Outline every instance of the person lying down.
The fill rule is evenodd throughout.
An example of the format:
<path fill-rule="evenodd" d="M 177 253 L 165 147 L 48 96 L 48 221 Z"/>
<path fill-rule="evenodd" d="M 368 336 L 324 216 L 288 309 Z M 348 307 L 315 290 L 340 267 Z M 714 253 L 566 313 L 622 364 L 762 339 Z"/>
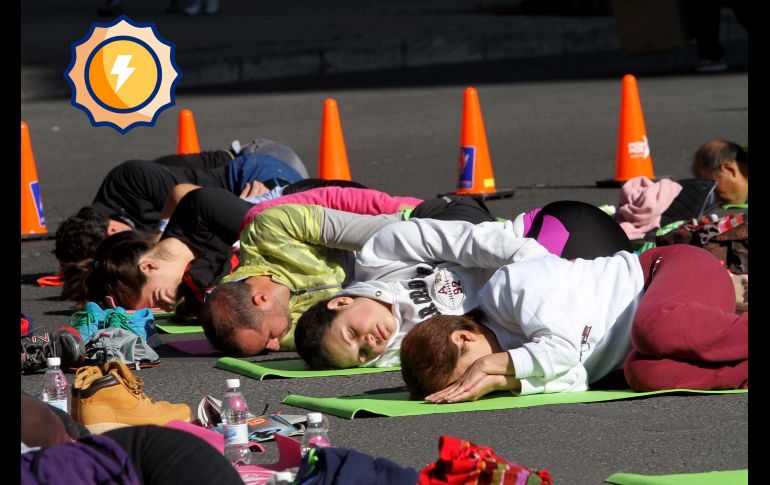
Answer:
<path fill-rule="evenodd" d="M 567 261 L 552 255 L 501 267 L 478 293 L 479 311 L 459 316 L 437 315 L 413 327 L 401 342 L 401 371 L 411 397 L 439 404 L 475 400 L 493 391 L 508 390 L 517 395 L 582 391 L 612 371 L 622 367 L 627 384 L 636 392 L 669 389 L 725 389 L 748 388 L 748 313 L 735 310 L 745 298 L 716 258 L 705 250 L 691 245 L 672 245 L 650 249 L 639 256 L 622 250 L 612 257 Z"/>

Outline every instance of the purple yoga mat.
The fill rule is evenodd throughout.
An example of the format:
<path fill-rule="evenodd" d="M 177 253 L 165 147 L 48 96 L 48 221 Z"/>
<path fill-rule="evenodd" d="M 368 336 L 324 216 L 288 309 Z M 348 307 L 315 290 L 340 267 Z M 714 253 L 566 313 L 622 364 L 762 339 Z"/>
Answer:
<path fill-rule="evenodd" d="M 212 356 L 221 354 L 221 352 L 213 347 L 211 345 L 207 340 L 188 340 L 184 341 L 178 341 L 168 342 L 167 345 L 187 354 L 198 356 Z"/>

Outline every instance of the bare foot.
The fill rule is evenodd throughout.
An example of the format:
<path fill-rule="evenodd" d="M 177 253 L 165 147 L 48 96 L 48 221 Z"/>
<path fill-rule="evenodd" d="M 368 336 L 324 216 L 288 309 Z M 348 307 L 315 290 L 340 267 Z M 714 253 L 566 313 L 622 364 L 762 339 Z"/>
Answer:
<path fill-rule="evenodd" d="M 748 274 L 738 275 L 731 274 L 731 279 L 732 279 L 735 291 L 736 305 L 736 312 L 740 313 L 748 311 Z"/>

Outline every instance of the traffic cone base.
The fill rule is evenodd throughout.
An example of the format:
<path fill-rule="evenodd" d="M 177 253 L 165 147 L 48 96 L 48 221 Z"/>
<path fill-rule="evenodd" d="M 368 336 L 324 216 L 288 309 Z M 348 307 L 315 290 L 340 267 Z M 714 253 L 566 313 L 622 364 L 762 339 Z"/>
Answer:
<path fill-rule="evenodd" d="M 508 189 L 497 191 L 495 182 L 478 95 L 476 89 L 472 87 L 467 87 L 464 94 L 463 115 L 460 140 L 460 151 L 458 165 L 458 183 L 455 195 L 467 195 L 483 199 L 510 197 L 514 194 L 513 190 Z"/>
<path fill-rule="evenodd" d="M 336 100 L 329 98 L 324 101 L 319 154 L 319 164 L 318 177 L 327 180 L 340 180 L 351 181 L 351 177 L 348 162 L 343 134 Z"/>
<path fill-rule="evenodd" d="M 21 238 L 25 239 L 45 237 L 48 233 L 45 221 L 41 194 L 28 126 L 22 120 L 21 125 Z"/>
<path fill-rule="evenodd" d="M 618 187 L 628 180 L 642 175 L 650 179 L 655 179 L 649 146 L 636 79 L 633 75 L 628 74 L 623 77 L 622 84 L 620 118 L 616 159 L 616 174 L 614 178 L 595 182 L 598 187 Z"/>
<path fill-rule="evenodd" d="M 182 109 L 179 114 L 178 123 L 178 135 L 177 154 L 180 155 L 201 153 L 201 151 L 195 126 L 194 117 L 192 111 L 188 109 Z"/>

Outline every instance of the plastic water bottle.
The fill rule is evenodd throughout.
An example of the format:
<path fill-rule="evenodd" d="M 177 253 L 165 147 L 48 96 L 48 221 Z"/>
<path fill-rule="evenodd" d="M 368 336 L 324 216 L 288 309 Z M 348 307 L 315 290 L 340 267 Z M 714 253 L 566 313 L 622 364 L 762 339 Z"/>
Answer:
<path fill-rule="evenodd" d="M 320 413 L 307 413 L 307 425 L 301 443 L 300 453 L 303 457 L 306 455 L 310 448 L 321 447 L 330 447 L 332 446 L 323 423 L 323 415 Z"/>
<path fill-rule="evenodd" d="M 222 402 L 221 414 L 224 431 L 225 443 L 224 455 L 234 466 L 251 464 L 252 458 L 248 443 L 248 428 L 247 421 L 248 407 L 244 397 L 240 391 L 240 379 L 226 379 L 227 391 Z"/>
<path fill-rule="evenodd" d="M 47 368 L 43 380 L 41 392 L 41 397 L 43 401 L 66 412 L 69 412 L 68 399 L 68 384 L 65 376 L 60 367 L 60 357 L 49 357 L 47 360 Z"/>

